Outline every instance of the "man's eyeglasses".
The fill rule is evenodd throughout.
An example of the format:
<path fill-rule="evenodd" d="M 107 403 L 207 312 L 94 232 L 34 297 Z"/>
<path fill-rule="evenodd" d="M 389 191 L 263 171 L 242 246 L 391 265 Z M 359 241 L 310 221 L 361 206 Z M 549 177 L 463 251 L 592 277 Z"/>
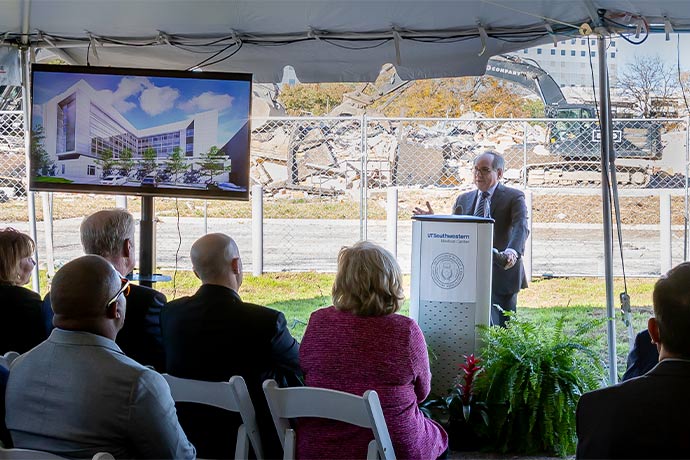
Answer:
<path fill-rule="evenodd" d="M 125 297 L 127 297 L 130 291 L 130 282 L 127 278 L 121 277 L 121 287 L 115 295 L 107 302 L 106 307 L 107 308 L 112 304 L 117 301 L 117 300 L 122 293 Z"/>
<path fill-rule="evenodd" d="M 475 174 L 479 174 L 482 176 L 486 176 L 490 174 L 490 173 L 494 171 L 492 168 L 484 167 L 486 168 L 480 168 L 474 167 L 473 169 L 473 173 Z"/>

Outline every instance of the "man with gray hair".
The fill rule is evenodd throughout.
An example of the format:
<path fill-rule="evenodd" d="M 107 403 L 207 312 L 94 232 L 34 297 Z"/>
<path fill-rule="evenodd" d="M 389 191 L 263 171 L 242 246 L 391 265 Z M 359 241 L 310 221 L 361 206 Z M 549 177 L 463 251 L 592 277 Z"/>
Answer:
<path fill-rule="evenodd" d="M 214 233 L 199 238 L 191 247 L 191 258 L 195 275 L 201 279 L 202 285 L 194 295 L 172 301 L 162 310 L 161 321 L 167 372 L 178 377 L 210 381 L 228 381 L 231 376 L 239 375 L 244 378 L 256 410 L 256 417 L 266 458 L 282 458 L 282 452 L 261 385 L 265 379 L 273 378 L 284 384 L 299 384 L 298 344 L 287 329 L 284 313 L 265 307 L 243 302 L 238 293 L 243 280 L 243 266 L 236 243 L 226 234 Z M 233 458 L 236 439 L 226 434 L 234 427 L 239 427 L 240 421 L 236 414 L 213 408 L 184 404 L 177 404 L 180 420 L 190 439 L 197 448 L 201 458 Z"/>
<path fill-rule="evenodd" d="M 48 339 L 13 362 L 6 391 L 6 419 L 15 447 L 46 451 L 67 458 L 90 458 L 98 452 L 109 452 L 116 458 L 147 458 L 194 459 L 195 451 L 178 422 L 170 390 L 162 375 L 125 356 L 114 340 L 125 322 L 130 283 L 105 259 L 95 255 L 86 255 L 67 263 L 55 275 L 52 287 L 52 304 L 55 328 Z"/>
<path fill-rule="evenodd" d="M 118 335 L 116 341 L 125 354 L 141 364 L 150 365 L 160 372 L 164 371 L 164 359 L 160 326 L 160 313 L 167 300 L 162 293 L 145 286 L 131 285 L 131 290 L 128 300 L 128 315 L 122 331 Z M 132 271 L 136 264 L 135 237 L 135 219 L 126 209 L 115 208 L 98 211 L 86 217 L 80 227 L 81 242 L 85 253 L 98 255 L 109 261 L 122 276 L 126 276 Z M 50 304 L 50 293 L 44 301 L 45 306 Z"/>
<path fill-rule="evenodd" d="M 474 159 L 473 172 L 474 183 L 477 189 L 458 195 L 452 210 L 453 214 L 474 216 L 494 219 L 493 242 L 492 286 L 491 301 L 491 325 L 505 326 L 508 318 L 504 311 L 516 311 L 518 292 L 527 286 L 527 280 L 522 261 L 526 240 L 529 234 L 527 219 L 527 211 L 524 193 L 520 190 L 500 184 L 505 168 L 505 160 L 498 152 L 487 150 Z M 416 207 L 413 214 L 434 214 L 430 204 L 426 202 L 426 209 Z"/>

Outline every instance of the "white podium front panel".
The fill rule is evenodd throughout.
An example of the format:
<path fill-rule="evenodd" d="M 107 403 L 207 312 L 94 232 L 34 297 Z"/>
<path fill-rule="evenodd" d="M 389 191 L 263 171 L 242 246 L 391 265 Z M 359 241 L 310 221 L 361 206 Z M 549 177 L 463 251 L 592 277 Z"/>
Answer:
<path fill-rule="evenodd" d="M 431 360 L 432 382 L 432 391 L 437 394 L 444 394 L 454 386 L 464 354 L 476 353 L 478 342 L 476 326 L 480 324 L 489 324 L 490 315 L 493 220 L 468 216 L 424 216 L 415 218 L 412 235 L 412 271 L 410 295 L 410 316 L 417 321 L 429 346 L 436 358 Z"/>
<path fill-rule="evenodd" d="M 433 225 L 433 230 L 426 229 L 427 225 L 422 224 L 421 244 L 424 249 L 421 253 L 420 268 L 428 273 L 430 282 L 422 283 L 420 287 L 420 299 L 431 299 L 439 301 L 468 302 L 475 302 L 476 296 L 476 271 L 474 265 L 477 258 L 477 226 L 470 224 L 458 224 L 450 222 L 440 222 Z"/>

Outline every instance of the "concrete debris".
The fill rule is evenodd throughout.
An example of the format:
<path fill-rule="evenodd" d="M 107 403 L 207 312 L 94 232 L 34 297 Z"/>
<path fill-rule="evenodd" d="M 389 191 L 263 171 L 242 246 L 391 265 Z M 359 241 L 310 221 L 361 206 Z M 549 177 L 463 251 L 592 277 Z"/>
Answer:
<path fill-rule="evenodd" d="M 597 184 L 601 179 L 598 162 L 565 161 L 559 152 L 554 152 L 545 122 L 501 121 L 486 119 L 475 113 L 469 113 L 457 120 L 419 121 L 367 119 L 366 139 L 362 139 L 361 118 L 356 116 L 336 119 L 275 120 L 254 130 L 252 140 L 252 177 L 268 190 L 289 189 L 318 194 L 337 194 L 358 188 L 365 170 L 368 188 L 393 186 L 456 187 L 472 184 L 472 159 L 483 150 L 495 150 L 505 155 L 508 160 L 504 176 L 508 182 L 533 186 L 563 186 Z M 648 185 L 651 176 L 649 166 L 641 162 L 637 165 L 623 167 L 617 175 L 620 185 Z M 333 113 L 359 115 L 363 109 L 344 104 L 334 109 Z M 365 144 L 369 162 L 363 166 L 360 152 Z M 522 167 L 527 160 L 527 168 Z"/>

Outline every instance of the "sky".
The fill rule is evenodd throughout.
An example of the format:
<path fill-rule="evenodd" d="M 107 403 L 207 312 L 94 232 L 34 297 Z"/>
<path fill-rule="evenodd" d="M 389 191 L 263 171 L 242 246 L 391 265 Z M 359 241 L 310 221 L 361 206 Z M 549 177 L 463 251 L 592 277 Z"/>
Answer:
<path fill-rule="evenodd" d="M 634 62 L 635 56 L 646 57 L 653 57 L 658 54 L 666 64 L 676 68 L 677 64 L 677 53 L 678 45 L 680 48 L 680 63 L 681 71 L 685 71 L 690 70 L 690 34 L 671 34 L 669 42 L 665 40 L 665 34 L 650 34 L 647 40 L 641 45 L 633 45 L 620 38 L 616 39 L 616 46 L 618 47 L 619 69 L 623 68 L 629 63 Z"/>
<path fill-rule="evenodd" d="M 40 117 L 40 105 L 66 90 L 80 80 L 84 80 L 97 91 L 102 102 L 113 107 L 138 129 L 143 129 L 188 119 L 197 113 L 214 109 L 219 111 L 218 128 L 218 145 L 224 145 L 246 122 L 249 116 L 250 98 L 250 82 L 231 80 L 217 80 L 202 78 L 179 78 L 144 76 L 105 75 L 78 73 L 44 72 L 39 71 L 33 73 L 33 93 L 34 113 Z"/>

